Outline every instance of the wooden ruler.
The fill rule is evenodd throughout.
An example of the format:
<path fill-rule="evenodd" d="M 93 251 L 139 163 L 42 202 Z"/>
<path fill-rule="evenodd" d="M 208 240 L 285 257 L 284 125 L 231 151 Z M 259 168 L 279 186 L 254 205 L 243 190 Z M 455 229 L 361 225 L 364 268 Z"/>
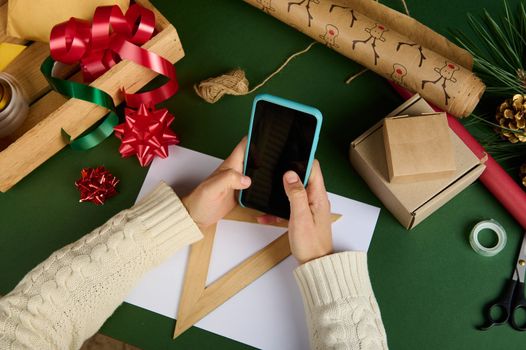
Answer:
<path fill-rule="evenodd" d="M 209 267 L 216 229 L 216 224 L 203 232 L 204 238 L 191 246 L 183 286 L 174 333 L 174 339 L 180 335 L 189 328 L 272 268 L 288 257 L 291 253 L 288 238 L 288 230 L 272 242 L 242 262 L 210 285 L 206 286 Z M 224 218 L 230 220 L 253 223 L 257 222 L 257 216 L 263 214 L 255 210 L 238 206 Z M 286 228 L 289 222 L 285 221 L 272 225 Z M 332 214 L 332 222 L 336 221 L 342 216 L 338 214 Z"/>

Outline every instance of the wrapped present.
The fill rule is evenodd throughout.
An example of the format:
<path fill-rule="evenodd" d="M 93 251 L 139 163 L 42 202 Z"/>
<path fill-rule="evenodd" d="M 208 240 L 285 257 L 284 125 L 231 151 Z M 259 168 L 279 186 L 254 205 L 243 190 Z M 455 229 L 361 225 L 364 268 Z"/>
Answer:
<path fill-rule="evenodd" d="M 92 0 L 88 1 L 78 0 L 67 0 L 69 1 L 55 0 L 38 1 L 32 0 L 10 0 L 8 3 L 7 26 L 7 34 L 12 37 L 43 42 L 49 42 L 50 33 L 52 28 L 58 23 L 63 22 L 73 17 L 90 21 L 96 8 L 100 6 L 117 5 L 124 11 L 129 7 L 129 0 Z"/>

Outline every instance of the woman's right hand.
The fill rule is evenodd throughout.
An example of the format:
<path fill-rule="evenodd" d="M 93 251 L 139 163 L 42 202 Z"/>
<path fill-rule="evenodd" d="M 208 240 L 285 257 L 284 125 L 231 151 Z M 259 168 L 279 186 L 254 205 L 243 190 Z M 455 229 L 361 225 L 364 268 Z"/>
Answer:
<path fill-rule="evenodd" d="M 283 177 L 283 184 L 290 203 L 291 212 L 289 222 L 289 240 L 292 254 L 301 264 L 332 253 L 333 248 L 332 243 L 332 237 L 330 205 L 324 183 L 322 172 L 318 161 L 314 160 L 308 185 L 306 189 L 303 185 L 300 178 L 294 171 L 287 171 Z M 266 215 L 258 218 L 258 221 L 263 224 L 269 224 L 281 220 L 276 217 Z"/>

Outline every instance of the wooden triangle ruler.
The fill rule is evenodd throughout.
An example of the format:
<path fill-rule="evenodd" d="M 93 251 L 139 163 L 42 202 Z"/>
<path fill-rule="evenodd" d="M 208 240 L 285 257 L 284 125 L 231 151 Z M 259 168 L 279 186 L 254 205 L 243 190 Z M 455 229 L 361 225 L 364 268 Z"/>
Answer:
<path fill-rule="evenodd" d="M 183 288 L 178 310 L 177 319 L 173 338 L 177 337 L 251 283 L 285 259 L 291 254 L 288 238 L 288 231 L 248 258 L 229 271 L 217 280 L 206 287 L 206 283 L 216 229 L 215 224 L 203 232 L 204 238 L 191 246 L 185 275 Z M 263 213 L 254 210 L 238 206 L 224 218 L 224 219 L 252 223 L 257 223 L 256 217 Z M 288 227 L 288 222 L 284 221 L 272 226 Z M 332 214 L 332 222 L 337 220 L 342 216 L 338 214 Z"/>

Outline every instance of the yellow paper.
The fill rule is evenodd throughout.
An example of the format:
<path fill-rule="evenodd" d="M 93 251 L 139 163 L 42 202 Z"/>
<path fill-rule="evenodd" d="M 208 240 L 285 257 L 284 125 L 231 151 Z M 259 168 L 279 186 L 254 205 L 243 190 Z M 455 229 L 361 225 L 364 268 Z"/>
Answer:
<path fill-rule="evenodd" d="M 33 0 L 9 0 L 8 5 L 7 35 L 27 40 L 33 40 L 43 42 L 49 42 L 49 38 L 51 30 L 55 25 L 68 20 L 72 17 L 91 21 L 93 15 L 96 8 L 100 6 L 118 5 L 122 11 L 126 11 L 129 6 L 129 0 L 56 0 L 37 1 Z"/>
<path fill-rule="evenodd" d="M 13 44 L 7 43 L 0 43 L 0 71 L 3 71 L 7 65 L 17 57 L 26 47 L 22 45 Z"/>

